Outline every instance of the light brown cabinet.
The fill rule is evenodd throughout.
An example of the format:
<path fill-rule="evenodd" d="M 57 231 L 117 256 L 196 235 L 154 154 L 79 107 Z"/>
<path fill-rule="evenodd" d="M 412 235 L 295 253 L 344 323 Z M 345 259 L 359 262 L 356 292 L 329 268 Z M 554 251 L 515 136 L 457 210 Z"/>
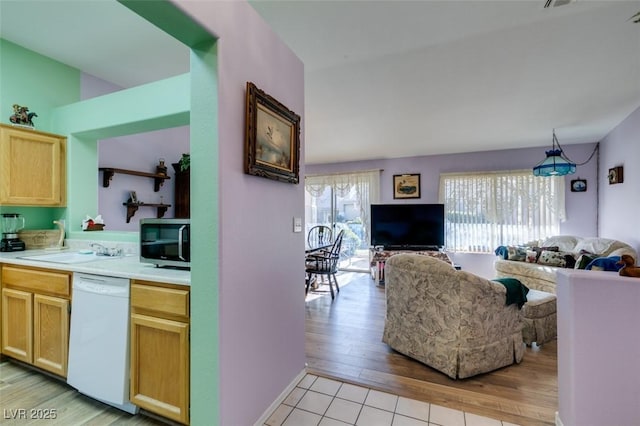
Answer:
<path fill-rule="evenodd" d="M 3 265 L 1 274 L 2 292 L 2 343 L 1 348 L 2 354 L 33 365 L 66 378 L 67 370 L 69 331 L 70 293 L 71 275 L 64 272 Z"/>
<path fill-rule="evenodd" d="M 132 280 L 131 285 L 131 318 L 130 399 L 132 403 L 144 409 L 183 424 L 189 424 L 189 381 L 190 367 L 189 316 L 190 304 L 188 287 Z"/>
<path fill-rule="evenodd" d="M 66 137 L 29 129 L 0 124 L 0 205 L 31 206 L 66 206 Z"/>

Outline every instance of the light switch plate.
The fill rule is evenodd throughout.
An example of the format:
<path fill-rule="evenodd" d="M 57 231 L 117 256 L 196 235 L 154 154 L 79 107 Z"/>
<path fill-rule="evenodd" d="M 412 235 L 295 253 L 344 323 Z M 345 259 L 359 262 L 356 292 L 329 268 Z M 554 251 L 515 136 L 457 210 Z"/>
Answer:
<path fill-rule="evenodd" d="M 293 232 L 296 233 L 302 232 L 302 218 L 298 217 L 294 217 L 293 220 Z"/>

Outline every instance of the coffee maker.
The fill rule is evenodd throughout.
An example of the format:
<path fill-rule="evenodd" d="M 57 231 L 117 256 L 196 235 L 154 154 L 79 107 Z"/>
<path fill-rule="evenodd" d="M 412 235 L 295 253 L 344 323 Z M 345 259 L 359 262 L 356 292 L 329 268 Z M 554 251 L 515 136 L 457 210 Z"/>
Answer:
<path fill-rule="evenodd" d="M 25 243 L 18 238 L 18 232 L 25 227 L 25 219 L 20 214 L 14 213 L 2 213 L 0 220 L 0 225 L 2 229 L 2 238 L 0 242 L 0 251 L 5 252 L 25 250 Z"/>

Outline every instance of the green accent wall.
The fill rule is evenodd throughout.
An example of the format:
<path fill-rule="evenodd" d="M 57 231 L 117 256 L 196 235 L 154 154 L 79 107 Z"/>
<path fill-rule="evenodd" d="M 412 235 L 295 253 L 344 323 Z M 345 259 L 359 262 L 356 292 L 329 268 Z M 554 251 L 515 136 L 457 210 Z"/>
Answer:
<path fill-rule="evenodd" d="M 58 106 L 76 102 L 80 99 L 80 71 L 15 44 L 5 39 L 0 39 L 0 122 L 10 124 L 9 118 L 13 113 L 13 103 L 29 107 L 30 111 L 39 114 L 34 120 L 35 128 L 42 131 L 53 132 L 52 113 Z M 54 229 L 53 221 L 64 217 L 66 209 L 60 208 L 23 207 L 0 206 L 0 213 L 19 213 L 25 216 L 27 229 Z"/>
<path fill-rule="evenodd" d="M 86 215 L 95 216 L 98 212 L 98 194 L 97 189 L 99 184 L 97 140 L 185 125 L 189 125 L 190 95 L 190 75 L 185 74 L 82 101 L 56 109 L 53 114 L 55 119 L 55 132 L 69 135 L 67 154 L 68 164 L 73 165 L 68 169 L 67 201 L 67 222 L 68 238 L 86 239 L 91 237 L 81 230 L 81 224 Z M 124 241 L 137 241 L 139 235 L 134 232 L 118 232 L 104 231 L 101 235 L 101 239 Z"/>
<path fill-rule="evenodd" d="M 191 425 L 219 424 L 220 415 L 219 332 L 219 270 L 220 260 L 219 179 L 218 100 L 217 51 L 215 42 L 211 40 L 192 47 L 191 58 L 191 121 L 190 138 L 191 160 L 191 224 L 198 231 L 191 234 L 192 256 L 191 283 L 196 283 L 191 289 L 192 338 L 191 367 Z"/>
<path fill-rule="evenodd" d="M 4 123 L 10 123 L 9 118 L 13 113 L 13 103 L 29 107 L 30 112 L 35 112 L 39 115 L 33 119 L 36 129 L 44 131 L 52 131 L 52 110 L 59 106 L 77 102 L 80 98 L 80 71 L 76 69 L 26 49 L 4 39 L 0 39 L 0 121 Z"/>

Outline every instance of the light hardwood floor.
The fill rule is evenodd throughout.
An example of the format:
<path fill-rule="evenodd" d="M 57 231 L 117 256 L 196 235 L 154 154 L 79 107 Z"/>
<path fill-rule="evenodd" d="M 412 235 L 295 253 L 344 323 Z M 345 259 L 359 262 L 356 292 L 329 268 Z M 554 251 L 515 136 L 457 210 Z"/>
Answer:
<path fill-rule="evenodd" d="M 553 341 L 540 347 L 527 348 L 522 363 L 506 367 L 493 372 L 461 380 L 453 380 L 441 373 L 394 351 L 381 341 L 385 310 L 384 288 L 375 285 L 368 274 L 344 273 L 337 278 L 342 288 L 332 303 L 330 296 L 310 293 L 307 297 L 306 308 L 306 349 L 308 372 L 374 388 L 410 398 L 424 401 L 525 426 L 553 425 L 558 402 L 557 377 L 557 342 Z"/>
<path fill-rule="evenodd" d="M 135 425 L 139 426 L 162 425 L 167 424 L 141 414 L 133 416 L 80 394 L 73 388 L 58 380 L 13 362 L 0 362 L 0 425 L 47 425 L 84 426 Z"/>

